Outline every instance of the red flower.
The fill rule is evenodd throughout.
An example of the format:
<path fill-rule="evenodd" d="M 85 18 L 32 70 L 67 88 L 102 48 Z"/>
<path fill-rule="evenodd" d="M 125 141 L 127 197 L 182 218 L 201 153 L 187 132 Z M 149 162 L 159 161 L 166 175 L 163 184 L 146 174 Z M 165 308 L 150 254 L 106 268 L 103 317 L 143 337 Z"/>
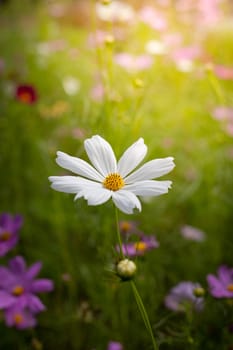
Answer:
<path fill-rule="evenodd" d="M 36 102 L 38 97 L 37 98 L 37 93 L 34 87 L 30 85 L 18 85 L 16 89 L 16 99 L 23 103 L 28 104 L 32 104 Z"/>

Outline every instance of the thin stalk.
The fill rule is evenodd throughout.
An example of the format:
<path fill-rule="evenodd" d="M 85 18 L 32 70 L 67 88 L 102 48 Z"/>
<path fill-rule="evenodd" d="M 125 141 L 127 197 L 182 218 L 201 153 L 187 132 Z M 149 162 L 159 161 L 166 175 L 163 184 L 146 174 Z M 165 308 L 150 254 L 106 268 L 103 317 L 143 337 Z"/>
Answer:
<path fill-rule="evenodd" d="M 143 320 L 146 328 L 148 331 L 150 335 L 152 341 L 153 347 L 154 350 L 158 350 L 159 349 L 154 337 L 151 325 L 149 319 L 149 318 L 142 300 L 140 295 L 134 282 L 134 281 L 131 280 L 130 282 L 132 287 L 135 298 L 137 304 Z"/>
<path fill-rule="evenodd" d="M 121 258 L 124 259 L 124 255 L 122 247 L 122 243 L 119 227 L 118 211 L 117 207 L 115 207 L 115 211 L 116 225 L 117 235 L 117 239 L 119 244 L 120 254 Z"/>
<path fill-rule="evenodd" d="M 212 71 L 211 71 L 207 73 L 208 79 L 213 90 L 218 99 L 221 104 L 225 104 L 225 99 L 223 94 L 219 83 L 215 76 L 214 76 Z"/>

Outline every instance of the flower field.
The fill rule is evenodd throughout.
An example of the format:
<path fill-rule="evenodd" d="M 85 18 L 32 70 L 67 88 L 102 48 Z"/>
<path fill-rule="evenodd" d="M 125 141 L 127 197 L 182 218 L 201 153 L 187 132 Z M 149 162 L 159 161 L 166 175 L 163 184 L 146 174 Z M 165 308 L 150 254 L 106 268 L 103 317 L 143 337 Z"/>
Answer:
<path fill-rule="evenodd" d="M 233 350 L 233 215 L 233 7 L 229 0 L 121 0 L 54 0 L 48 1 L 0 0 L 0 136 L 0 349 L 11 350 L 187 350 Z"/>

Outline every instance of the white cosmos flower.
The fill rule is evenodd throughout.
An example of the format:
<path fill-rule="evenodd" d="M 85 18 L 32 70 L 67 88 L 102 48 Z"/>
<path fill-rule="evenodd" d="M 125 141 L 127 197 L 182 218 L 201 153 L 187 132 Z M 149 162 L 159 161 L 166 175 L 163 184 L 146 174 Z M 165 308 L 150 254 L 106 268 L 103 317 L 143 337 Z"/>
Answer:
<path fill-rule="evenodd" d="M 79 158 L 73 157 L 65 153 L 58 151 L 56 161 L 58 165 L 78 175 L 79 176 L 52 176 L 48 178 L 52 182 L 51 187 L 57 191 L 76 194 L 75 200 L 82 197 L 86 199 L 89 205 L 99 205 L 105 203 L 111 198 L 116 206 L 123 212 L 127 214 L 132 214 L 135 208 L 141 211 L 141 204 L 137 196 L 157 196 L 166 193 L 171 186 L 172 181 L 156 181 L 151 179 L 159 177 L 171 171 L 174 167 L 173 157 L 152 160 L 146 163 L 133 172 L 131 171 L 136 168 L 143 159 L 147 152 L 147 148 L 142 138 L 130 146 L 124 153 L 118 162 L 110 144 L 98 135 L 96 135 L 84 141 L 84 146 L 87 154 L 92 165 Z"/>

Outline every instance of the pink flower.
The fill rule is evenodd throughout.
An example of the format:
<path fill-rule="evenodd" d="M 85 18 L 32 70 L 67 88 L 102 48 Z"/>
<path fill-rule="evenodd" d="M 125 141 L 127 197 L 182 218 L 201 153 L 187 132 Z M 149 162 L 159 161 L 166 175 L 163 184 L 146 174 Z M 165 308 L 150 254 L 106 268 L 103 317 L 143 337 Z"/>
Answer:
<path fill-rule="evenodd" d="M 214 72 L 218 78 L 225 80 L 232 80 L 233 78 L 233 67 L 229 67 L 222 65 L 215 65 L 214 70 Z"/>
<path fill-rule="evenodd" d="M 204 240 L 205 238 L 205 233 L 202 231 L 196 228 L 189 225 L 186 225 L 181 228 L 181 235 L 188 240 L 198 241 L 200 242 Z"/>
<path fill-rule="evenodd" d="M 233 109 L 232 107 L 218 106 L 213 110 L 212 114 L 215 119 L 222 121 L 226 120 L 231 121 L 233 121 Z"/>
<path fill-rule="evenodd" d="M 207 276 L 207 280 L 209 287 L 210 293 L 213 297 L 218 298 L 233 298 L 233 268 L 229 268 L 229 267 L 223 265 L 218 268 L 217 272 L 217 276 L 210 274 Z"/>
<path fill-rule="evenodd" d="M 104 88 L 102 83 L 100 82 L 97 83 L 97 84 L 92 87 L 90 94 L 92 99 L 98 102 L 103 100 L 104 96 Z"/>
<path fill-rule="evenodd" d="M 148 68 L 152 65 L 153 61 L 152 57 L 148 55 L 138 55 L 140 56 L 133 55 L 126 53 L 120 53 L 115 55 L 115 61 L 116 63 L 130 72 L 138 71 L 147 69 Z"/>
<path fill-rule="evenodd" d="M 149 6 L 146 6 L 142 8 L 139 15 L 140 15 L 141 20 L 147 24 L 152 28 L 156 30 L 161 31 L 165 30 L 167 26 L 167 22 L 163 14 L 155 10 L 153 7 Z"/>

